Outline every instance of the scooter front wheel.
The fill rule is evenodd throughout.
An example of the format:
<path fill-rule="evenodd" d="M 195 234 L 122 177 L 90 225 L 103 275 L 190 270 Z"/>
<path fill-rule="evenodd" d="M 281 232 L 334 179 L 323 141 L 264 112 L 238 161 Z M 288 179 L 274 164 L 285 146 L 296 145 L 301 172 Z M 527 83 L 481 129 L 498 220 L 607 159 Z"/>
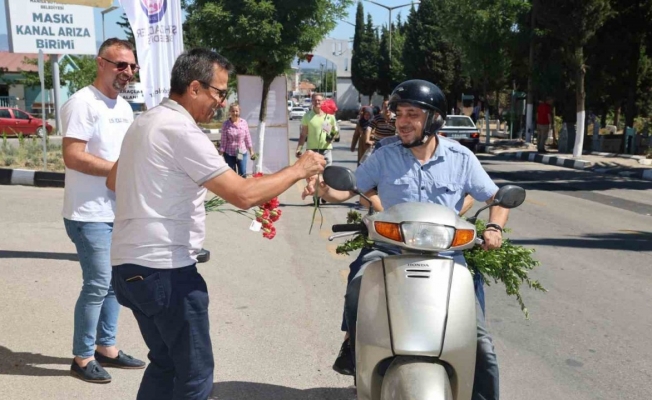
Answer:
<path fill-rule="evenodd" d="M 398 357 L 392 363 L 388 369 L 383 379 L 381 391 L 381 400 L 453 400 L 453 396 L 448 375 L 443 365 L 426 361 L 422 359 L 407 357 Z"/>

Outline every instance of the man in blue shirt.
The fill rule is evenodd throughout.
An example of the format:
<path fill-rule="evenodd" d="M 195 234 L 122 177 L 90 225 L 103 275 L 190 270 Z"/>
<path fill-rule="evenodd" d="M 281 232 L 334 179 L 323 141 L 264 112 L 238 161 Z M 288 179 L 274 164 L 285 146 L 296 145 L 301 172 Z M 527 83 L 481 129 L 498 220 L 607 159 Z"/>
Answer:
<path fill-rule="evenodd" d="M 459 212 L 462 208 L 467 192 L 476 200 L 491 203 L 498 189 L 472 152 L 456 142 L 436 135 L 445 120 L 447 107 L 444 95 L 436 85 L 423 80 L 410 80 L 398 85 L 392 94 L 389 105 L 391 111 L 395 113 L 397 133 L 400 140 L 384 145 L 374 152 L 356 171 L 357 186 L 361 192 L 367 193 L 376 188 L 383 207 L 388 208 L 403 202 L 428 202 L 447 206 Z M 485 327 L 484 313 L 476 300 L 478 335 L 477 357 L 473 399 L 499 399 L 498 366 L 492 341 Z M 362 257 L 364 264 L 348 285 L 345 304 L 345 311 L 352 347 L 355 343 L 355 326 L 361 279 L 366 265 L 397 250 L 383 248 L 369 252 Z M 499 248 L 502 244 L 502 228 L 508 219 L 508 209 L 495 206 L 490 208 L 489 222 L 484 234 L 485 250 Z M 356 194 L 350 192 L 338 191 L 330 188 L 321 182 L 316 190 L 319 196 L 333 203 L 346 201 Z M 303 195 L 309 195 L 315 193 L 315 178 L 308 183 Z M 465 263 L 462 253 L 451 254 L 458 262 Z"/>

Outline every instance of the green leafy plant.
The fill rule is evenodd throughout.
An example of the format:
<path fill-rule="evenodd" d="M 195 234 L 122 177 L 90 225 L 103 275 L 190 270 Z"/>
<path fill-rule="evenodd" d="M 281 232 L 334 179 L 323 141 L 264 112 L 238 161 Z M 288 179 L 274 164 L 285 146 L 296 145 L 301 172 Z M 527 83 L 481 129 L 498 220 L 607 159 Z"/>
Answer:
<path fill-rule="evenodd" d="M 526 318 L 529 318 L 529 312 L 523 301 L 520 291 L 521 284 L 525 284 L 530 288 L 544 292 L 548 291 L 537 281 L 529 278 L 528 273 L 541 264 L 531 257 L 535 250 L 513 244 L 508 238 L 504 238 L 500 249 L 486 251 L 479 247 L 475 247 L 464 251 L 464 255 L 470 271 L 479 272 L 486 284 L 490 285 L 489 281 L 502 282 L 505 286 L 506 293 L 510 296 L 515 296 Z M 485 228 L 486 221 L 478 219 L 475 224 L 478 237 L 482 236 Z M 509 233 L 510 229 L 505 229 L 503 233 Z"/>
<path fill-rule="evenodd" d="M 541 264 L 531 257 L 535 250 L 513 244 L 509 239 L 505 238 L 500 249 L 486 251 L 479 247 L 464 250 L 464 254 L 470 273 L 479 272 L 485 284 L 490 285 L 490 281 L 503 283 L 507 294 L 515 297 L 526 319 L 529 319 L 529 311 L 525 305 L 519 288 L 524 284 L 532 289 L 544 292 L 548 292 L 538 281 L 530 279 L 529 272 Z M 371 247 L 373 242 L 363 235 L 357 235 L 337 247 L 336 254 L 348 254 L 353 251 L 366 247 Z M 362 219 L 361 214 L 356 211 L 352 210 L 347 213 L 347 223 L 359 223 Z M 486 221 L 478 219 L 475 224 L 478 237 L 482 236 L 485 228 Z M 509 229 L 503 231 L 508 234 Z"/>

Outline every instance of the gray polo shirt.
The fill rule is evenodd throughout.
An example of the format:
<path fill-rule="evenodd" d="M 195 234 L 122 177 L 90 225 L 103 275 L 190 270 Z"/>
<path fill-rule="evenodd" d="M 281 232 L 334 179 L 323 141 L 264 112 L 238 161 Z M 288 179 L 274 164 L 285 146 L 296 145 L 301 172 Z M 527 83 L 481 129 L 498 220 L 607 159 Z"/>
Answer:
<path fill-rule="evenodd" d="M 111 251 L 111 261 L 114 266 L 127 263 L 162 269 L 185 267 L 195 263 L 205 237 L 205 215 L 204 202 L 207 191 L 202 184 L 230 169 L 215 147 L 186 110 L 173 100 L 164 99 L 161 104 L 138 117 L 127 131 L 123 142 L 118 164 L 116 186 L 116 209 Z"/>

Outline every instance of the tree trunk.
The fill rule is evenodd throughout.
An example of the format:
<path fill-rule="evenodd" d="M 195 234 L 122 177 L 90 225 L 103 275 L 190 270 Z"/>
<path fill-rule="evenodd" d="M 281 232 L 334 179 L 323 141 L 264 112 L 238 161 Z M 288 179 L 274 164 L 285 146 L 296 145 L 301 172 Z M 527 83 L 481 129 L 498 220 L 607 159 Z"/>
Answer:
<path fill-rule="evenodd" d="M 534 33 L 536 26 L 536 18 L 535 13 L 538 0 L 532 0 L 531 19 L 531 29 L 532 31 L 530 41 L 528 70 L 527 93 L 526 120 L 526 143 L 532 143 L 533 125 L 533 95 L 534 87 L 533 83 L 534 65 L 534 46 L 535 37 Z"/>
<path fill-rule="evenodd" d="M 584 136 L 585 112 L 585 94 L 584 85 L 585 71 L 583 51 L 583 47 L 578 45 L 575 49 L 575 59 L 577 71 L 576 72 L 576 108 L 577 116 L 576 123 L 575 142 L 573 152 L 573 157 L 579 157 L 582 155 Z"/>
<path fill-rule="evenodd" d="M 262 172 L 263 156 L 264 143 L 265 127 L 266 111 L 269 91 L 271 85 L 274 78 L 267 78 L 263 77 L 263 87 L 262 94 L 261 107 L 259 115 L 258 136 L 258 157 L 256 165 L 255 172 L 256 173 Z"/>
<path fill-rule="evenodd" d="M 616 131 L 618 128 L 618 127 L 620 120 L 620 113 L 621 109 L 620 105 L 618 105 L 615 110 L 614 115 L 614 121 L 613 123 L 616 127 Z"/>
<path fill-rule="evenodd" d="M 629 127 L 633 127 L 635 118 L 637 113 L 636 104 L 636 97 L 638 82 L 638 72 L 640 60 L 642 40 L 641 35 L 636 35 L 635 41 L 632 45 L 633 52 L 630 55 L 628 77 L 629 85 L 627 99 L 625 110 L 625 125 Z"/>
<path fill-rule="evenodd" d="M 607 119 L 608 109 L 606 105 L 604 105 L 602 111 L 600 119 L 600 126 L 601 128 L 605 128 L 606 127 Z"/>
<path fill-rule="evenodd" d="M 485 142 L 487 146 L 490 145 L 490 139 L 491 133 L 490 135 L 489 118 L 489 106 L 487 88 L 487 79 L 486 75 L 483 81 L 484 103 L 485 125 Z"/>

